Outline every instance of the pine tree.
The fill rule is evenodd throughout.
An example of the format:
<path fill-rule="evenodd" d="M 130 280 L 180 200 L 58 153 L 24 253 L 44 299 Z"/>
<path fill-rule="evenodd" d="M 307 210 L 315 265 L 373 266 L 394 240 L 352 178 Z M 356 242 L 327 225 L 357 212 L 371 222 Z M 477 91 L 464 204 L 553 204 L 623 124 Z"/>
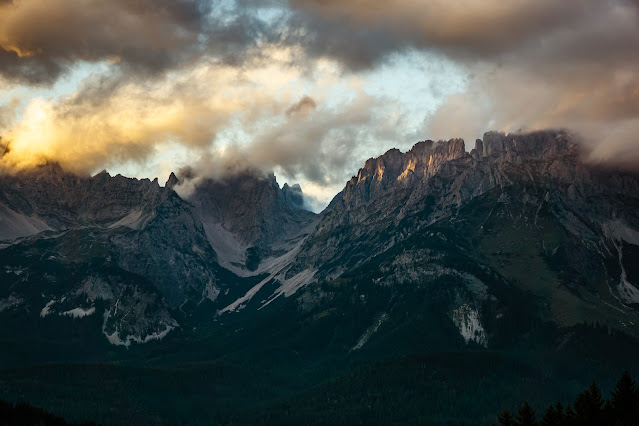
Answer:
<path fill-rule="evenodd" d="M 503 426 L 517 426 L 517 424 L 512 414 L 508 410 L 504 410 L 501 414 L 498 415 L 498 420 L 500 425 Z"/>
<path fill-rule="evenodd" d="M 579 394 L 574 402 L 575 420 L 580 424 L 585 425 L 597 425 L 601 424 L 603 414 L 604 402 L 600 391 L 595 382 L 593 381 L 589 388 L 585 391 Z"/>
<path fill-rule="evenodd" d="M 622 425 L 627 425 L 636 424 L 639 416 L 637 414 L 637 386 L 628 371 L 625 371 L 617 383 L 612 393 L 612 407 L 614 411 L 615 424 Z M 635 420 L 633 423 L 633 417 Z"/>
<path fill-rule="evenodd" d="M 526 402 L 519 409 L 517 418 L 519 426 L 533 426 L 537 425 L 536 414 L 532 407 Z"/>
<path fill-rule="evenodd" d="M 563 425 L 566 421 L 566 413 L 564 412 L 564 408 L 560 400 L 556 405 L 556 410 L 559 422 Z"/>
<path fill-rule="evenodd" d="M 576 415 L 576 414 L 573 408 L 569 405 L 568 405 L 565 410 L 565 416 L 564 414 L 565 423 L 567 424 L 571 424 L 575 423 Z"/>
<path fill-rule="evenodd" d="M 594 410 L 600 412 L 603 408 L 605 402 L 603 398 L 600 390 L 594 380 L 588 390 L 591 399 L 591 403 Z"/>
<path fill-rule="evenodd" d="M 562 426 L 566 425 L 567 420 L 562 403 L 559 401 L 555 406 L 551 405 L 549 406 L 540 422 L 540 426 Z"/>
<path fill-rule="evenodd" d="M 553 405 L 550 405 L 547 409 L 545 413 L 540 422 L 541 426 L 559 426 L 560 424 L 559 418 L 557 411 Z"/>

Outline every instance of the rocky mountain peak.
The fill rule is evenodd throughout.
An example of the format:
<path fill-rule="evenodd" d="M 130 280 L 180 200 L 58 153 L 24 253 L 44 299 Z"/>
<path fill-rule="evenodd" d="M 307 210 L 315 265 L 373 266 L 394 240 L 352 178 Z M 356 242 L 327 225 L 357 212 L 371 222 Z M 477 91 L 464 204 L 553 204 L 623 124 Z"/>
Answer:
<path fill-rule="evenodd" d="M 526 134 L 516 133 L 506 134 L 502 132 L 487 132 L 482 140 L 478 138 L 475 148 L 470 154 L 466 152 L 464 139 L 458 138 L 436 142 L 429 140 L 419 142 L 404 154 L 397 149 L 391 149 L 379 157 L 367 160 L 363 168 L 347 184 L 341 197 L 342 201 L 353 208 L 361 208 L 363 203 L 388 191 L 396 191 L 402 189 L 423 187 L 429 179 L 439 173 L 442 168 L 450 169 L 446 174 L 453 174 L 457 167 L 465 164 L 464 169 L 471 165 L 470 161 L 474 159 L 482 165 L 478 169 L 495 167 L 499 164 L 508 163 L 515 165 L 524 163 L 537 164 L 552 164 L 550 171 L 555 174 L 567 173 L 566 170 L 579 163 L 580 148 L 565 131 L 540 131 Z M 472 185 L 469 179 L 465 185 Z M 479 179 L 475 185 L 480 186 Z"/>
<path fill-rule="evenodd" d="M 156 180 L 127 178 L 120 175 L 112 177 L 105 170 L 93 176 L 82 176 L 64 171 L 59 164 L 48 163 L 30 169 L 0 176 L 0 237 L 8 239 L 31 235 L 50 229 L 58 230 L 75 228 L 79 226 L 100 224 L 107 225 L 115 223 L 134 212 L 148 211 L 159 202 L 162 193 Z"/>
<path fill-rule="evenodd" d="M 286 182 L 282 188 L 281 192 L 284 198 L 285 204 L 289 207 L 294 210 L 300 210 L 305 208 L 304 194 L 299 184 L 294 184 L 290 187 Z"/>
<path fill-rule="evenodd" d="M 94 176 L 95 179 L 103 179 L 112 177 L 109 174 L 106 169 L 104 169 L 95 175 Z"/>
<path fill-rule="evenodd" d="M 408 152 L 404 153 L 397 149 L 391 149 L 381 156 L 367 160 L 364 167 L 359 170 L 358 174 L 349 181 L 344 192 L 344 197 L 347 202 L 354 197 L 368 199 L 374 194 L 392 187 L 401 181 L 403 186 L 409 186 L 428 178 L 437 172 L 442 165 L 450 161 L 467 156 L 463 139 L 450 139 L 452 140 L 435 142 L 431 140 L 419 142 L 412 147 Z"/>
<path fill-rule="evenodd" d="M 463 139 L 459 138 L 455 138 L 448 141 L 441 141 L 434 146 L 429 156 L 427 161 L 426 174 L 430 176 L 436 172 L 442 164 L 468 155 L 465 150 L 465 144 Z M 426 162 L 426 157 L 421 160 Z"/>
<path fill-rule="evenodd" d="M 519 163 L 530 160 L 544 161 L 561 157 L 578 157 L 580 153 L 579 146 L 563 131 L 541 131 L 524 134 L 518 133 L 507 133 L 491 131 L 484 134 L 483 140 L 477 140 L 474 155 L 478 158 L 491 158 L 496 161 Z"/>
<path fill-rule="evenodd" d="M 252 223 L 256 223 L 263 217 L 276 210 L 288 209 L 292 211 L 302 209 L 304 204 L 303 193 L 299 185 L 290 186 L 286 184 L 280 189 L 274 174 L 263 174 L 259 172 L 248 171 L 218 179 L 206 178 L 200 181 L 193 192 L 188 198 L 199 209 L 207 209 L 201 213 L 208 217 L 214 218 L 231 231 L 247 228 L 237 222 L 248 220 Z"/>
<path fill-rule="evenodd" d="M 436 143 L 432 140 L 426 140 L 418 142 L 413 146 L 409 152 L 412 152 L 414 155 L 423 157 L 431 154 L 434 147 Z"/>
<path fill-rule="evenodd" d="M 258 171 L 247 171 L 218 179 L 207 178 L 200 181 L 187 199 L 191 203 L 202 222 L 210 243 L 218 254 L 221 263 L 229 268 L 246 266 L 253 270 L 261 259 L 272 254 L 272 249 L 282 238 L 286 239 L 294 237 L 315 218 L 315 214 L 304 209 L 304 200 L 302 191 L 299 185 L 285 185 L 280 189 L 274 174 L 264 174 Z"/>
<path fill-rule="evenodd" d="M 27 183 L 43 182 L 58 183 L 65 181 L 75 181 L 81 178 L 87 178 L 88 176 L 81 177 L 75 174 L 64 171 L 59 163 L 52 162 L 48 162 L 31 168 L 16 171 L 5 175 L 4 178 L 12 180 Z"/>
<path fill-rule="evenodd" d="M 397 149 L 391 149 L 381 156 L 376 158 L 372 158 L 366 161 L 365 166 L 359 171 L 357 179 L 358 183 L 368 180 L 379 182 L 388 182 L 396 179 L 401 171 L 403 164 L 403 159 L 404 155 Z"/>
<path fill-rule="evenodd" d="M 176 175 L 175 175 L 172 171 L 165 185 L 166 188 L 171 188 L 171 189 L 178 185 L 180 182 Z"/>

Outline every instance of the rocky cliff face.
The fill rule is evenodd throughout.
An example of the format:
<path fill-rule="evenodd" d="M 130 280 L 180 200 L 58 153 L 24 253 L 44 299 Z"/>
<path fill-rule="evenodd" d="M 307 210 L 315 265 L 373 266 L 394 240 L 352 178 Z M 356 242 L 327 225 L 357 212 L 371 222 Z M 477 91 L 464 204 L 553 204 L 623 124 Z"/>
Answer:
<path fill-rule="evenodd" d="M 577 146 L 567 140 L 563 133 L 542 132 L 524 136 L 506 135 L 492 132 L 485 135 L 484 140 L 477 140 L 475 149 L 470 153 L 466 153 L 464 141 L 460 139 L 453 139 L 436 143 L 432 141 L 419 142 L 411 150 L 404 154 L 397 150 L 391 150 L 377 159 L 369 159 L 363 168 L 347 184 L 339 201 L 321 224 L 320 228 L 336 223 L 330 217 L 343 218 L 345 224 L 355 224 L 369 220 L 372 216 L 389 217 L 399 220 L 422 209 L 424 200 L 433 196 L 442 197 L 431 203 L 438 209 L 460 204 L 496 186 L 507 184 L 508 180 L 505 174 L 514 167 L 522 165 L 540 174 L 546 173 L 553 177 L 569 178 L 579 160 Z M 450 180 L 450 185 L 442 188 L 442 180 Z"/>
<path fill-rule="evenodd" d="M 112 225 L 123 219 L 129 226 L 140 226 L 152 213 L 152 207 L 159 202 L 163 192 L 157 181 L 130 179 L 120 175 L 112 177 L 104 171 L 93 177 L 77 175 L 65 172 L 56 164 L 47 164 L 36 168 L 0 176 L 0 208 L 3 212 L 0 224 L 0 238 L 6 240 L 35 234 L 43 230 L 63 230 L 86 225 Z M 33 229 L 19 225 L 29 223 L 37 224 Z"/>
<path fill-rule="evenodd" d="M 129 346 L 132 342 L 145 342 L 163 337 L 178 325 L 169 310 L 188 302 L 193 306 L 202 300 L 215 300 L 221 289 L 215 253 L 208 243 L 202 225 L 191 210 L 191 206 L 169 188 L 161 188 L 157 181 L 132 179 L 100 173 L 93 177 L 83 177 L 64 172 L 56 165 L 46 165 L 35 169 L 0 177 L 0 236 L 7 242 L 2 252 L 2 264 L 11 285 L 0 290 L 5 300 L 20 300 L 16 306 L 34 312 L 44 309 L 43 320 L 48 313 L 75 318 L 105 316 L 101 331 L 112 344 Z M 101 296 L 89 297 L 81 290 L 91 282 L 99 284 Z M 14 275 L 7 271 L 25 271 Z"/>
<path fill-rule="evenodd" d="M 122 269 L 142 276 L 155 283 L 170 305 L 176 306 L 185 300 L 200 296 L 206 287 L 215 285 L 215 276 L 208 264 L 215 263 L 216 256 L 206 239 L 202 225 L 193 214 L 189 205 L 185 202 L 170 188 L 161 188 L 156 180 L 126 178 L 120 175 L 112 177 L 104 171 L 92 177 L 80 176 L 64 172 L 57 164 L 48 164 L 38 168 L 0 177 L 0 205 L 4 211 L 0 223 L 0 233 L 5 240 L 37 234 L 42 231 L 64 232 L 86 228 L 94 228 L 101 238 L 107 239 L 117 250 L 115 258 Z"/>
<path fill-rule="evenodd" d="M 205 179 L 198 183 L 194 190 L 186 199 L 194 206 L 194 210 L 203 224 L 210 243 L 217 253 L 222 265 L 241 274 L 246 274 L 256 270 L 264 259 L 278 257 L 291 250 L 305 235 L 316 220 L 316 215 L 305 209 L 303 194 L 299 185 L 279 187 L 274 175 L 263 175 L 258 172 L 247 172 L 217 180 Z"/>
<path fill-rule="evenodd" d="M 309 224 L 314 223 L 316 215 L 305 210 L 303 195 L 299 186 L 279 188 L 274 176 L 238 175 L 223 181 L 203 181 L 187 201 L 181 198 L 173 189 L 181 183 L 173 173 L 163 188 L 156 181 L 131 179 L 102 172 L 92 177 L 69 174 L 53 163 L 34 169 L 0 177 L 0 237 L 3 241 L 1 264 L 10 279 L 10 285 L 0 289 L 0 302 L 5 310 L 24 309 L 34 312 L 43 309 L 58 316 L 88 317 L 94 314 L 104 316 L 103 333 L 112 344 L 127 345 L 161 338 L 179 325 L 172 311 L 178 310 L 183 315 L 190 315 L 204 302 L 216 304 L 221 292 L 232 294 L 241 279 L 219 265 L 226 260 L 225 266 L 251 276 L 264 258 L 275 258 L 289 252 L 300 243 Z M 84 301 L 83 287 L 88 282 L 99 282 L 104 297 Z M 239 261 L 233 265 L 228 259 L 234 260 L 233 244 L 240 248 Z"/>
<path fill-rule="evenodd" d="M 617 217 L 633 229 L 639 229 L 638 217 L 632 208 L 639 194 L 639 179 L 635 176 L 605 172 L 583 163 L 578 145 L 565 133 L 548 131 L 521 135 L 491 132 L 476 142 L 476 148 L 468 154 L 461 139 L 437 142 L 429 141 L 417 143 L 407 154 L 393 149 L 382 156 L 368 161 L 350 181 L 323 215 L 316 232 L 306 241 L 289 275 L 308 269 L 317 271 L 316 277 L 337 277 L 344 271 L 382 252 L 416 231 L 445 218 L 453 218 L 466 203 L 493 190 L 525 184 L 537 190 L 540 203 L 548 203 L 566 227 L 581 236 L 590 237 L 601 235 L 605 223 Z"/>

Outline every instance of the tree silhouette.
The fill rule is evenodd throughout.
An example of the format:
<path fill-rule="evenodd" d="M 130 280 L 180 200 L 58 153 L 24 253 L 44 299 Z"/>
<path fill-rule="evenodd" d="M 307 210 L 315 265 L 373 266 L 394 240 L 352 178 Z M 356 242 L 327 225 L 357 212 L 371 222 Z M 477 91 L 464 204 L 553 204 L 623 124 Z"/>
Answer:
<path fill-rule="evenodd" d="M 526 402 L 520 407 L 517 418 L 518 422 L 518 425 L 523 426 L 533 426 L 537 425 L 536 414 L 532 407 Z"/>
<path fill-rule="evenodd" d="M 42 409 L 35 407 L 25 403 L 20 403 L 14 404 L 0 399 L 0 425 L 5 426 L 37 425 L 40 426 L 64 426 L 71 425 L 62 418 L 51 414 Z M 91 426 L 95 426 L 95 423 L 84 423 L 81 425 Z"/>
<path fill-rule="evenodd" d="M 566 408 L 565 413 L 565 423 L 563 424 L 574 424 L 576 415 L 573 409 L 569 404 Z"/>
<path fill-rule="evenodd" d="M 547 409 L 542 418 L 540 422 L 542 426 L 556 426 L 560 424 L 559 421 L 555 407 L 551 404 Z"/>
<path fill-rule="evenodd" d="M 575 419 L 578 423 L 585 426 L 589 425 L 593 425 L 593 426 L 602 424 L 604 403 L 604 401 L 600 391 L 594 380 L 588 389 L 578 395 L 574 403 Z"/>
<path fill-rule="evenodd" d="M 520 407 L 516 420 L 507 410 L 497 417 L 502 426 L 507 425 L 527 426 L 531 425 L 550 426 L 597 426 L 601 425 L 622 426 L 639 425 L 639 387 L 627 370 L 621 376 L 611 394 L 611 400 L 604 399 L 600 390 L 594 381 L 588 388 L 577 396 L 572 406 L 568 404 L 565 409 L 561 402 L 548 407 L 539 423 L 536 422 L 534 409 L 526 402 Z"/>
<path fill-rule="evenodd" d="M 517 426 L 517 423 L 514 418 L 512 414 L 508 410 L 504 410 L 501 414 L 498 415 L 498 420 L 501 426 Z"/>
<path fill-rule="evenodd" d="M 566 419 L 566 413 L 564 412 L 564 408 L 560 400 L 556 405 L 556 410 L 558 417 L 560 420 L 561 421 L 565 421 Z"/>
<path fill-rule="evenodd" d="M 566 418 L 563 406 L 560 401 L 555 406 L 551 405 L 549 406 L 540 422 L 540 426 L 557 426 L 565 424 Z"/>
<path fill-rule="evenodd" d="M 617 425 L 629 425 L 636 424 L 636 420 L 639 416 L 637 402 L 638 402 L 637 387 L 629 372 L 625 371 L 617 383 L 611 395 L 612 397 L 611 404 L 614 411 L 615 423 Z"/>

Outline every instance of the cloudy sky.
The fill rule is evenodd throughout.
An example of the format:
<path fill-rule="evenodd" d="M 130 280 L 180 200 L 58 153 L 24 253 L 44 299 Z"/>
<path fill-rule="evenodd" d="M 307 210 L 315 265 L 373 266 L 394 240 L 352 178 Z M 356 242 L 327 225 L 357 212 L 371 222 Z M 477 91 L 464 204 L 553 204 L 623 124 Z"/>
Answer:
<path fill-rule="evenodd" d="M 190 165 L 203 174 L 217 176 L 248 167 L 275 172 L 280 182 L 300 182 L 319 210 L 368 159 L 396 146 L 403 151 L 422 139 L 465 138 L 470 149 L 485 130 L 522 131 L 544 128 L 564 128 L 575 132 L 588 147 L 592 161 L 610 161 L 631 165 L 639 162 L 639 1 L 633 0 L 111 0 L 0 0 L 0 167 L 9 171 L 53 160 L 78 173 L 94 173 L 102 169 L 131 176 L 166 179 L 171 171 Z"/>

